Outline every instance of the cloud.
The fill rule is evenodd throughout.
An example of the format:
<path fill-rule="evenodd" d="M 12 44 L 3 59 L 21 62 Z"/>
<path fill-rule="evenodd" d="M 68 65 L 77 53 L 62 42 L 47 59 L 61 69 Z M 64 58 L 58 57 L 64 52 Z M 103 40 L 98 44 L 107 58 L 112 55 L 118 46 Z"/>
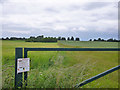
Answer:
<path fill-rule="evenodd" d="M 79 27 L 77 28 L 72 28 L 73 31 L 87 31 L 85 27 Z"/>
<path fill-rule="evenodd" d="M 11 33 L 22 34 L 29 34 L 31 32 L 29 31 L 20 31 L 12 30 L 7 31 Z"/>
<path fill-rule="evenodd" d="M 87 6 L 82 8 L 86 10 L 91 10 L 96 9 L 103 8 L 111 4 L 109 3 L 111 2 L 91 2 L 93 3 L 88 3 L 84 6 Z"/>
<path fill-rule="evenodd" d="M 21 30 L 24 34 L 22 35 L 25 35 L 25 31 L 27 32 L 29 36 L 35 34 L 33 35 L 41 34 L 48 35 L 48 31 L 50 35 L 60 35 L 58 34 L 65 35 L 69 35 L 74 34 L 78 32 L 84 33 L 85 32 L 94 32 L 99 33 L 103 32 L 104 33 L 108 32 L 112 33 L 117 32 L 118 28 L 117 29 L 117 24 L 118 12 L 116 6 L 117 8 L 117 2 L 81 2 L 78 0 L 74 0 L 76 1 L 70 0 L 68 3 L 68 0 L 59 0 L 61 1 L 55 0 L 35 0 L 37 1 L 31 0 L 7 0 L 2 2 L 3 4 L 3 17 L 0 18 L 1 21 L 1 19 L 3 20 L 2 23 L 4 25 L 3 32 L 3 36 L 7 36 L 6 35 L 5 33 L 10 32 L 14 33 L 14 35 L 18 35 L 18 34 Z"/>
<path fill-rule="evenodd" d="M 52 29 L 57 30 L 64 30 L 62 31 L 69 29 L 67 27 L 63 26 L 59 25 L 61 26 L 56 26 Z"/>

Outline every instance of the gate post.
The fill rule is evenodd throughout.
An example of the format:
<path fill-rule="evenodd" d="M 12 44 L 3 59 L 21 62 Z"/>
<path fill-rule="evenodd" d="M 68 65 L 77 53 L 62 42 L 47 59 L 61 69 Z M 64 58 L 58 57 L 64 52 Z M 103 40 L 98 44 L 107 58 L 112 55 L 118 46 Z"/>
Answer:
<path fill-rule="evenodd" d="M 24 72 L 24 78 L 25 88 L 27 85 L 27 72 Z M 27 58 L 27 51 L 24 47 L 24 58 Z"/>
<path fill-rule="evenodd" d="M 16 48 L 15 51 L 15 88 L 22 87 L 22 73 L 18 73 L 17 75 L 17 59 L 19 58 L 23 58 L 23 49 L 21 48 Z"/>

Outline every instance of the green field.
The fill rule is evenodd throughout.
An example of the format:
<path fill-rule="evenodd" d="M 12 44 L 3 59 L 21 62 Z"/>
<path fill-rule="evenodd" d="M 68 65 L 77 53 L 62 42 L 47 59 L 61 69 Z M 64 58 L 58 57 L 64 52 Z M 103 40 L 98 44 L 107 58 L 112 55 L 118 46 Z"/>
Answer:
<path fill-rule="evenodd" d="M 102 72 L 113 67 L 118 65 L 118 53 L 117 51 L 111 52 L 113 51 L 100 51 L 102 52 L 94 51 L 81 51 L 83 52 L 77 51 L 41 51 L 37 52 L 33 51 L 35 52 L 29 52 L 27 56 L 31 59 L 31 63 L 30 70 L 28 73 L 28 88 L 71 88 L 75 85 L 85 80 Z M 2 82 L 2 87 L 5 88 L 14 88 L 14 80 L 15 74 L 14 76 L 15 70 L 14 71 L 15 65 L 15 48 L 18 47 L 37 47 L 43 48 L 41 47 L 48 48 L 57 48 L 78 47 L 83 48 L 87 47 L 91 48 L 98 47 L 102 48 L 102 47 L 106 48 L 110 47 L 113 48 L 118 47 L 118 43 L 114 42 L 85 42 L 79 41 L 81 42 L 72 41 L 68 42 L 60 41 L 57 43 L 41 43 L 37 42 L 37 43 L 32 42 L 16 41 L 2 41 L 2 68 L 3 74 L 2 72 L 3 77 Z M 88 84 L 80 88 L 118 88 L 118 71 L 116 71 L 112 73 L 99 79 Z"/>
<path fill-rule="evenodd" d="M 86 48 L 118 48 L 118 42 L 107 42 L 93 41 L 95 42 L 89 41 L 59 41 L 61 46 L 62 44 L 65 48 L 65 45 L 67 47 L 71 47 L 69 46 L 73 47 Z"/>

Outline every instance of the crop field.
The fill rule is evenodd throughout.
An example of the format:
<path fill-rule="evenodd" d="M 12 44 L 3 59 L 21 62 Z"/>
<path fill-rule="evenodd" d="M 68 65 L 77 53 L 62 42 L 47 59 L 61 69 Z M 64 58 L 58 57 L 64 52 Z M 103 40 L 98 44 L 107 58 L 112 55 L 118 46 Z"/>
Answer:
<path fill-rule="evenodd" d="M 34 51 L 28 53 L 28 57 L 31 59 L 30 66 L 30 70 L 28 73 L 28 84 L 27 88 L 72 88 L 77 84 L 89 78 L 109 69 L 113 67 L 118 65 L 118 52 L 116 51 L 67 51 Z M 14 88 L 15 67 L 15 48 L 18 47 L 24 47 L 51 48 L 77 48 L 84 48 L 88 47 L 95 48 L 116 48 L 118 47 L 118 43 L 114 42 L 96 42 L 68 41 L 59 41 L 56 43 L 44 43 L 34 42 L 14 41 L 2 41 L 2 87 L 5 88 Z M 114 72 L 81 87 L 82 88 L 118 88 L 118 71 Z"/>

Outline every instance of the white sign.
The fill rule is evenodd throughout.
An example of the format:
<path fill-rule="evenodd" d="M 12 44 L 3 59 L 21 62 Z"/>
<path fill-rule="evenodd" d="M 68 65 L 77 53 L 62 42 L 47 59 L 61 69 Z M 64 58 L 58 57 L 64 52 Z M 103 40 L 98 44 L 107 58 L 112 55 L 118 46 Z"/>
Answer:
<path fill-rule="evenodd" d="M 30 67 L 30 59 L 28 58 L 21 58 L 17 59 L 17 73 L 25 72 L 29 71 Z"/>

